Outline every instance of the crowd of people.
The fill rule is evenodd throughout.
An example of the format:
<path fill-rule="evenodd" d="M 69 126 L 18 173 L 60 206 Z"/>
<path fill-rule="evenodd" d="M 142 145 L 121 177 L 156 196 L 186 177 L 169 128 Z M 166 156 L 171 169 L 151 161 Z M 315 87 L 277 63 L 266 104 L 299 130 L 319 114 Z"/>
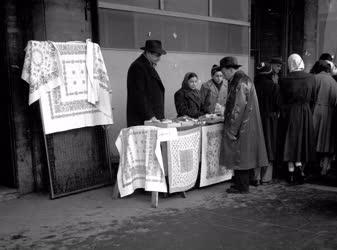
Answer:
<path fill-rule="evenodd" d="M 314 65 L 309 73 L 304 71 L 305 67 L 302 58 L 297 54 L 290 55 L 287 61 L 287 65 L 279 58 L 273 58 L 267 62 L 261 62 L 256 68 L 257 73 L 253 81 L 241 70 L 236 57 L 227 56 L 221 59 L 218 65 L 213 65 L 211 69 L 211 79 L 201 85 L 200 91 L 198 87 L 199 78 L 195 72 L 189 72 L 185 74 L 181 88 L 174 94 L 174 99 L 177 115 L 197 118 L 206 114 L 216 114 L 224 116 L 224 132 L 221 149 L 220 164 L 234 170 L 233 184 L 226 192 L 231 193 L 248 193 L 250 185 L 271 184 L 274 169 L 276 165 L 284 165 L 287 170 L 287 179 L 290 184 L 300 184 L 304 182 L 306 174 L 319 170 L 319 174 L 325 175 L 331 166 L 336 147 L 336 133 L 334 128 L 337 122 L 336 106 L 337 102 L 337 86 L 336 79 L 337 71 L 330 54 L 324 53 Z M 164 93 L 165 89 L 154 67 L 158 63 L 160 56 L 166 53 L 162 48 L 161 42 L 157 40 L 148 40 L 143 48 L 144 53 L 129 67 L 127 85 L 127 114 L 128 126 L 143 125 L 145 120 L 159 120 L 164 118 Z M 282 67 L 289 73 L 284 77 L 279 75 Z"/>

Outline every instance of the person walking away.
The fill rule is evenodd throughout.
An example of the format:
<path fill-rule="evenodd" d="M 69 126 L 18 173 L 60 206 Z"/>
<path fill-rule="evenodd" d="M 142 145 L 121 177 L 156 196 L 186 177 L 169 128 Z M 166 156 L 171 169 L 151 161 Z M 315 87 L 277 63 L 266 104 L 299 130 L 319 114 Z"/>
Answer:
<path fill-rule="evenodd" d="M 153 120 L 164 119 L 164 102 L 165 88 L 155 68 L 160 60 L 161 56 L 166 54 L 166 52 L 162 47 L 161 41 L 157 40 L 147 40 L 144 47 L 140 48 L 145 51 L 130 65 L 127 75 L 127 126 L 144 125 L 144 121 L 149 120 Z"/>
<path fill-rule="evenodd" d="M 254 176 L 253 185 L 266 184 L 270 183 L 272 181 L 273 169 L 273 165 L 276 158 L 276 146 L 278 115 L 279 110 L 278 107 L 279 85 L 273 82 L 273 73 L 272 68 L 270 64 L 266 62 L 263 62 L 258 65 L 257 70 L 257 74 L 254 79 L 254 82 L 258 99 L 259 106 L 267 153 L 269 162 L 267 166 L 262 167 L 254 169 Z"/>
<path fill-rule="evenodd" d="M 316 72 L 315 77 L 315 98 L 313 116 L 313 123 L 315 134 L 316 151 L 320 162 L 320 169 L 321 175 L 325 175 L 331 166 L 332 157 L 335 151 L 334 145 L 335 139 L 335 133 L 333 133 L 333 120 L 334 110 L 336 106 L 337 100 L 337 89 L 335 80 L 331 77 L 331 68 L 328 62 L 324 60 L 320 60 L 315 63 Z"/>
<path fill-rule="evenodd" d="M 288 76 L 280 79 L 280 101 L 281 109 L 279 126 L 282 126 L 282 135 L 278 138 L 283 138 L 281 154 L 283 161 L 287 163 L 288 167 L 288 180 L 290 184 L 295 184 L 295 169 L 297 174 L 297 180 L 302 184 L 304 180 L 304 164 L 312 161 L 315 159 L 314 140 L 314 133 L 312 113 L 310 104 L 313 104 L 313 93 L 315 81 L 314 76 L 308 73 L 304 72 L 304 63 L 301 57 L 297 54 L 291 54 L 288 59 L 288 64 L 289 72 Z"/>
<path fill-rule="evenodd" d="M 223 57 L 220 62 L 220 67 L 225 78 L 228 82 L 228 95 L 225 109 L 224 126 L 224 133 L 222 141 L 222 146 L 220 156 L 220 164 L 225 166 L 226 168 L 234 170 L 234 185 L 225 191 L 229 193 L 249 193 L 249 178 L 250 170 L 259 167 L 268 165 L 268 161 L 264 138 L 261 121 L 257 97 L 254 85 L 249 77 L 242 71 L 238 69 L 241 67 L 235 57 Z"/>
<path fill-rule="evenodd" d="M 223 75 L 219 66 L 215 64 L 212 66 L 211 73 L 211 79 L 204 83 L 202 85 L 200 89 L 202 103 L 204 112 L 211 114 L 219 114 L 223 115 L 226 102 L 227 98 L 227 81 L 223 79 Z"/>

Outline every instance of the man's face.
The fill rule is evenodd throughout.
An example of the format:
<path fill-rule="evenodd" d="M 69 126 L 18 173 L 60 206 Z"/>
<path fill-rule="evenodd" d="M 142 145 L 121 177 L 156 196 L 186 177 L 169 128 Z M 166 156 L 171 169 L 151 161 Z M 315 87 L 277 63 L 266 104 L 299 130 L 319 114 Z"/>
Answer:
<path fill-rule="evenodd" d="M 224 79 L 229 80 L 232 78 L 235 72 L 236 71 L 232 68 L 227 68 L 223 67 L 221 70 L 223 74 Z"/>
<path fill-rule="evenodd" d="M 278 74 L 282 68 L 282 65 L 280 64 L 272 64 L 271 67 L 272 65 L 272 69 L 274 73 Z"/>
<path fill-rule="evenodd" d="M 160 61 L 161 54 L 154 52 L 147 52 L 148 59 L 155 65 Z"/>

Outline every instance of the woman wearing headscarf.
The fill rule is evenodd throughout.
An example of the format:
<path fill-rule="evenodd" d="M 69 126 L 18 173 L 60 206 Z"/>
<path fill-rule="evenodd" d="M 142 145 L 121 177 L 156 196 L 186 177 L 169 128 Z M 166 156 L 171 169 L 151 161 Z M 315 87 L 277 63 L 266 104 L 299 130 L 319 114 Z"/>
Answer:
<path fill-rule="evenodd" d="M 206 82 L 202 84 L 200 91 L 203 108 L 206 113 L 212 114 L 214 113 L 223 114 L 227 98 L 227 81 L 223 81 L 223 75 L 219 66 L 214 63 L 211 70 L 211 79 Z"/>
<path fill-rule="evenodd" d="M 182 87 L 175 93 L 174 97 L 176 110 L 178 115 L 178 117 L 183 116 L 188 116 L 193 118 L 197 118 L 203 115 L 201 98 L 199 90 L 197 88 L 198 80 L 198 76 L 193 72 L 186 73 L 182 83 Z"/>
<path fill-rule="evenodd" d="M 276 158 L 276 142 L 277 134 L 278 112 L 278 104 L 277 102 L 279 89 L 279 85 L 273 81 L 273 72 L 271 64 L 265 62 L 261 62 L 257 68 L 257 74 L 254 79 L 254 83 L 258 100 L 260 111 L 261 118 L 265 141 L 269 163 L 269 165 L 257 168 L 254 169 L 254 179 L 252 184 L 256 186 L 261 183 L 262 184 L 266 184 L 272 182 L 273 164 Z"/>
<path fill-rule="evenodd" d="M 315 77 L 316 82 L 315 85 L 315 95 L 313 117 L 313 122 L 315 133 L 316 151 L 318 155 L 320 162 L 321 174 L 325 175 L 330 168 L 331 164 L 332 157 L 335 150 L 334 146 L 335 138 L 335 133 L 333 133 L 333 119 L 334 111 L 337 101 L 337 89 L 335 80 L 331 77 L 331 66 L 326 60 L 320 60 L 315 63 L 314 67 Z"/>
<path fill-rule="evenodd" d="M 291 184 L 295 184 L 294 173 L 296 170 L 298 181 L 303 184 L 304 179 L 304 164 L 313 161 L 315 155 L 314 144 L 315 146 L 314 137 L 313 119 L 310 105 L 313 103 L 313 94 L 315 81 L 314 76 L 308 73 L 304 72 L 304 63 L 301 57 L 297 54 L 291 54 L 288 59 L 288 63 L 289 73 L 287 77 L 281 79 L 280 84 L 280 100 L 281 110 L 280 123 L 282 136 L 278 137 L 284 140 L 282 144 L 283 148 L 282 152 L 281 159 L 288 164 L 289 180 Z"/>

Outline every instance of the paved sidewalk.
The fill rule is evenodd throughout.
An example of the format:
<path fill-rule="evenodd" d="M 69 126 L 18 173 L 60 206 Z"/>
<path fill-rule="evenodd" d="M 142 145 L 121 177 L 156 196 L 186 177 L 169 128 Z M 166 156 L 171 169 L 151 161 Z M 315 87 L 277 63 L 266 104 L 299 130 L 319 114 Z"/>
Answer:
<path fill-rule="evenodd" d="M 0 249 L 189 249 L 313 249 L 337 249 L 337 194 L 330 189 L 324 190 L 314 189 L 309 185 L 290 187 L 283 183 L 279 183 L 266 186 L 252 187 L 250 194 L 233 195 L 224 192 L 230 183 L 224 183 L 213 186 L 189 191 L 185 199 L 178 195 L 173 195 L 167 198 L 159 197 L 159 208 L 151 208 L 151 194 L 137 193 L 118 200 L 111 200 L 112 186 L 49 201 L 48 195 L 32 194 L 21 198 L 0 203 Z"/>

